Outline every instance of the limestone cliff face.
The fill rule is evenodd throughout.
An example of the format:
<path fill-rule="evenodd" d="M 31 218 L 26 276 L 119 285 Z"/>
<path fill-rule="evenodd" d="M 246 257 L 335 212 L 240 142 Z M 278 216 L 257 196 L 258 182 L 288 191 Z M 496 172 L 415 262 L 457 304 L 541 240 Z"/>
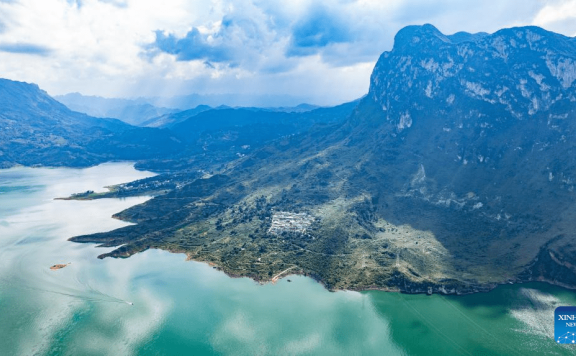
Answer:
<path fill-rule="evenodd" d="M 370 95 L 387 113 L 387 119 L 395 121 L 400 129 L 404 112 L 418 106 L 423 107 L 430 105 L 447 109 L 452 108 L 464 99 L 475 100 L 491 104 L 494 109 L 503 110 L 506 115 L 520 120 L 537 117 L 544 113 L 551 115 L 553 119 L 568 114 L 567 106 L 576 101 L 576 39 L 549 32 L 537 27 L 512 28 L 499 31 L 491 35 L 446 36 L 430 25 L 406 27 L 396 35 L 393 50 L 382 54 L 373 72 L 371 79 Z"/>
<path fill-rule="evenodd" d="M 363 105 L 377 107 L 381 133 L 380 148 L 396 146 L 418 158 L 415 166 L 410 169 L 423 176 L 409 184 L 418 191 L 435 181 L 435 187 L 427 186 L 426 193 L 455 193 L 459 198 L 469 193 L 488 196 L 518 212 L 526 210 L 516 196 L 507 202 L 507 195 L 538 195 L 573 191 L 576 178 L 573 136 L 576 129 L 576 40 L 535 27 L 505 29 L 492 34 L 446 36 L 430 25 L 406 27 L 397 34 L 393 50 L 382 54 L 372 74 L 370 91 Z M 509 214 L 505 211 L 493 212 L 502 219 Z M 489 203 L 481 200 L 474 205 L 479 209 Z M 444 195 L 440 200 L 451 204 Z"/>
<path fill-rule="evenodd" d="M 576 133 L 576 38 L 570 38 L 534 27 L 504 29 L 492 34 L 470 34 L 444 35 L 431 25 L 405 27 L 396 35 L 393 49 L 381 55 L 371 77 L 370 91 L 363 105 L 372 109 L 381 122 L 380 148 L 396 147 L 399 152 L 393 166 L 404 184 L 395 186 L 403 195 L 449 211 L 459 211 L 463 222 L 468 220 L 477 229 L 491 232 L 486 234 L 469 230 L 463 236 L 477 251 L 475 257 L 482 255 L 492 261 L 506 260 L 512 271 L 525 268 L 524 279 L 539 279 L 572 285 L 575 277 L 574 260 L 575 235 L 572 211 L 575 207 L 574 190 L 576 179 L 576 145 L 573 139 Z M 524 264 L 529 255 L 534 264 Z M 410 170 L 414 173 L 411 180 L 407 175 Z M 476 226 L 475 219 L 484 220 Z M 476 243 L 481 240 L 484 248 Z"/>

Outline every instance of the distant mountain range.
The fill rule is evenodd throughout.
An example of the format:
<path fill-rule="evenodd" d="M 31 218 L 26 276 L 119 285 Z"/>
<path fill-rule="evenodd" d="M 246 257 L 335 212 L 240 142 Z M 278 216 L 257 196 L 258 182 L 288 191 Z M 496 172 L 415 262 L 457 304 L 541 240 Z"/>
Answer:
<path fill-rule="evenodd" d="M 304 105 L 296 108 L 247 108 L 235 109 L 224 107 L 213 109 L 207 106 L 200 106 L 194 109 L 177 112 L 169 109 L 165 115 L 142 121 L 140 117 L 131 119 L 139 124 L 153 127 L 136 127 L 116 119 L 94 117 L 71 110 L 34 85 L 2 79 L 0 83 L 0 125 L 4 128 L 0 133 L 0 167 L 8 167 L 18 164 L 27 165 L 68 166 L 80 167 L 92 165 L 111 160 L 139 160 L 142 167 L 160 170 L 189 168 L 195 166 L 197 170 L 234 159 L 279 137 L 304 132 L 316 123 L 329 123 L 344 120 L 357 103 L 351 103 L 333 108 L 323 108 L 312 110 L 313 106 Z M 120 99 L 89 98 L 91 105 L 103 111 L 115 109 L 123 113 L 136 106 L 125 106 L 133 102 Z M 146 107 L 157 115 L 158 111 L 145 103 L 140 108 Z M 202 117 L 195 117 L 202 112 Z M 139 112 L 136 108 L 133 115 Z"/>
<path fill-rule="evenodd" d="M 332 289 L 380 289 L 433 293 L 466 293 L 488 290 L 501 283 L 540 280 L 572 288 L 576 288 L 576 142 L 572 139 L 576 134 L 576 40 L 535 27 L 505 29 L 492 34 L 459 33 L 448 37 L 430 25 L 405 27 L 396 35 L 392 51 L 382 53 L 371 76 L 369 93 L 356 105 L 347 119 L 282 136 L 241 154 L 241 158 L 213 165 L 214 175 L 182 184 L 169 193 L 122 212 L 117 216 L 139 224 L 107 233 L 73 238 L 80 242 L 97 242 L 121 248 L 101 256 L 125 257 L 152 247 L 187 253 L 191 259 L 211 262 L 229 274 L 267 280 L 284 270 L 311 275 Z M 180 139 L 195 147 L 210 141 L 203 115 L 218 115 L 208 110 L 173 126 Z M 238 110 L 238 121 L 257 128 L 267 122 Z M 225 127 L 236 127 L 235 119 L 226 114 Z M 231 136 L 216 128 L 222 143 Z M 284 125 L 294 120 L 286 116 L 275 123 Z"/>
<path fill-rule="evenodd" d="M 154 159 L 138 163 L 140 168 L 165 171 L 199 168 L 211 171 L 216 167 L 233 161 L 280 138 L 303 133 L 307 131 L 316 125 L 329 125 L 341 122 L 347 118 L 359 102 L 356 101 L 329 108 L 319 108 L 307 111 L 295 112 L 285 112 L 285 108 L 232 108 L 222 107 L 214 109 L 199 106 L 197 108 L 163 116 L 153 120 L 153 124 L 148 123 L 149 126 L 159 125 L 164 128 L 168 128 L 179 140 L 187 145 L 186 150 L 168 159 L 162 158 Z"/>
<path fill-rule="evenodd" d="M 166 97 L 154 97 L 144 99 L 149 103 L 155 106 L 162 107 L 174 108 L 182 110 L 192 109 L 200 105 L 207 105 L 213 107 L 225 106 L 234 107 L 247 107 L 290 108 L 295 107 L 305 102 L 307 98 L 287 95 L 277 95 L 239 94 L 195 94 Z"/>
<path fill-rule="evenodd" d="M 145 126 L 144 122 L 157 117 L 179 111 L 178 109 L 160 108 L 152 105 L 142 99 L 137 100 L 123 99 L 105 98 L 94 96 L 84 96 L 78 93 L 73 93 L 60 96 L 56 96 L 55 99 L 62 103 L 72 110 L 90 115 L 90 116 L 106 118 L 115 118 L 135 126 Z"/>
<path fill-rule="evenodd" d="M 115 119 L 100 119 L 72 111 L 33 84 L 0 79 L 0 153 L 0 167 L 8 167 L 18 164 L 26 165 L 61 166 L 88 166 L 111 160 L 132 160 L 147 159 L 174 154 L 183 150 L 184 145 L 178 141 L 172 133 L 166 130 L 136 128 Z"/>
<path fill-rule="evenodd" d="M 65 94 L 54 98 L 72 110 L 96 117 L 111 118 L 119 119 L 129 124 L 137 126 L 160 127 L 165 119 L 172 114 L 184 111 L 194 111 L 199 112 L 205 109 L 222 107 L 229 108 L 235 106 L 257 108 L 254 104 L 262 103 L 261 108 L 271 111 L 302 112 L 318 108 L 318 106 L 307 104 L 303 104 L 295 98 L 288 97 L 263 96 L 211 95 L 198 95 L 178 96 L 166 98 L 159 97 L 130 99 L 112 98 L 106 98 L 95 96 L 85 96 L 78 93 Z M 275 103 L 299 103 L 294 106 L 275 106 Z"/>

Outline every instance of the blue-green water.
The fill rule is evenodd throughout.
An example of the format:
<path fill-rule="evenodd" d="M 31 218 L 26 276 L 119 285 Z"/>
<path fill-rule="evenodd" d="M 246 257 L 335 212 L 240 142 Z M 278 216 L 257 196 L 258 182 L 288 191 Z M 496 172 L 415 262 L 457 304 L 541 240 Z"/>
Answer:
<path fill-rule="evenodd" d="M 59 201 L 52 198 L 87 190 L 101 190 L 104 186 L 145 177 L 152 174 L 136 171 L 128 163 L 113 163 L 82 170 L 18 168 L 0 171 L 0 355 L 344 355 L 543 355 L 576 355 L 576 349 L 555 344 L 553 340 L 553 309 L 559 305 L 576 305 L 575 292 L 542 284 L 510 285 L 502 286 L 490 293 L 459 297 L 431 296 L 378 292 L 329 292 L 308 277 L 291 276 L 273 284 L 260 285 L 247 278 L 232 279 L 202 263 L 185 261 L 184 255 L 151 250 L 126 259 L 97 260 L 96 256 L 108 250 L 90 245 L 67 242 L 71 236 L 119 228 L 126 223 L 109 218 L 113 213 L 142 202 L 147 198 L 110 199 L 91 201 Z M 49 270 L 50 265 L 70 262 L 67 268 L 55 271 Z"/>

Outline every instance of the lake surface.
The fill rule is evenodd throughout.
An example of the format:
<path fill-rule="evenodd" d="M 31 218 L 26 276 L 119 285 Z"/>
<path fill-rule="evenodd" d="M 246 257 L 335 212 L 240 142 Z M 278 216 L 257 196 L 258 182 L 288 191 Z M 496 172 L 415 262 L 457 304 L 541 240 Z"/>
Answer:
<path fill-rule="evenodd" d="M 86 169 L 17 168 L 0 171 L 0 355 L 352 355 L 569 355 L 576 354 L 575 348 L 555 344 L 553 338 L 553 311 L 557 305 L 576 305 L 576 293 L 544 284 L 504 285 L 489 293 L 458 297 L 414 295 L 379 292 L 328 292 L 321 285 L 306 277 L 291 276 L 273 284 L 260 285 L 247 278 L 232 279 L 203 263 L 185 261 L 185 255 L 150 250 L 127 259 L 96 259 L 97 255 L 110 250 L 93 245 L 68 242 L 68 237 L 120 228 L 127 223 L 112 219 L 111 215 L 148 198 L 107 199 L 92 201 L 61 201 L 52 199 L 87 190 L 102 191 L 104 186 L 151 176 L 149 172 L 135 171 L 130 163 L 110 163 Z M 72 263 L 63 269 L 53 271 L 48 268 L 56 263 Z"/>

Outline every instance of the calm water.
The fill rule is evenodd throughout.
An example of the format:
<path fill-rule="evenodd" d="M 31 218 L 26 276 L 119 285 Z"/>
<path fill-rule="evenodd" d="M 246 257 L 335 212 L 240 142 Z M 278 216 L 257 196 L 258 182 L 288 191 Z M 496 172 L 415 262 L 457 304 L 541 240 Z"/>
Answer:
<path fill-rule="evenodd" d="M 377 292 L 328 292 L 311 279 L 293 276 L 274 284 L 260 285 L 246 278 L 232 279 L 204 264 L 184 261 L 184 255 L 151 250 L 123 260 L 97 260 L 97 255 L 110 250 L 66 241 L 70 236 L 114 229 L 127 224 L 110 218 L 113 213 L 142 202 L 147 198 L 110 199 L 91 201 L 56 201 L 52 199 L 85 190 L 102 190 L 104 186 L 150 176 L 150 172 L 137 172 L 128 163 L 113 163 L 82 170 L 18 168 L 0 171 L 0 355 L 213 355 L 317 355 L 490 355 L 494 354 L 527 355 L 576 355 L 576 349 L 555 344 L 553 340 L 553 310 L 558 305 L 576 305 L 576 295 L 571 291 L 540 284 L 501 287 L 490 293 L 461 297 L 424 296 Z M 52 264 L 72 262 L 68 267 L 57 271 L 48 270 Z"/>

